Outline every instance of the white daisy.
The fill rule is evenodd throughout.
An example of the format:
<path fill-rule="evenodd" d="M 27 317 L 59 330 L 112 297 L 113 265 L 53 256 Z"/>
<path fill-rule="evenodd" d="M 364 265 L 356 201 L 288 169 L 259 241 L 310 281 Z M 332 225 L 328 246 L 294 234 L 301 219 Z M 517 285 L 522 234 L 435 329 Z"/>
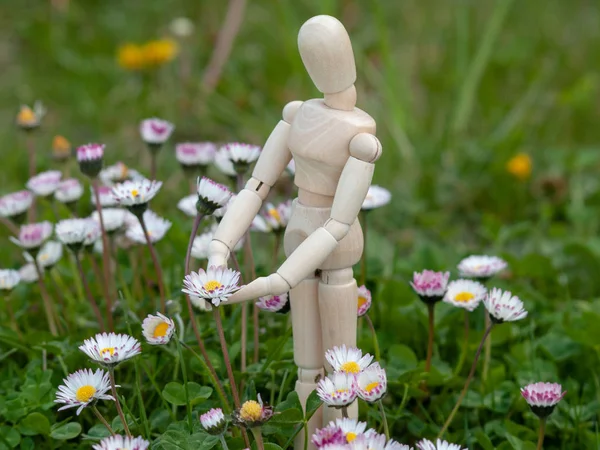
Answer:
<path fill-rule="evenodd" d="M 139 205 L 145 205 L 155 196 L 162 186 L 162 182 L 143 179 L 144 180 L 128 181 L 118 184 L 112 188 L 113 195 L 117 203 L 123 206 L 128 207 Z"/>
<path fill-rule="evenodd" d="M 0 217 L 14 217 L 25 213 L 32 204 L 34 196 L 29 190 L 22 190 L 2 196 L 0 199 Z"/>
<path fill-rule="evenodd" d="M 370 308 L 372 303 L 372 299 L 371 292 L 367 289 L 365 285 L 363 285 L 358 288 L 357 313 L 358 317 L 364 316 Z"/>
<path fill-rule="evenodd" d="M 360 373 L 357 378 L 358 392 L 358 396 L 363 400 L 370 403 L 378 401 L 385 395 L 387 388 L 387 379 L 385 370 L 378 365 L 380 364 L 376 362 L 371 365 Z"/>
<path fill-rule="evenodd" d="M 145 440 L 140 436 L 134 438 L 132 437 L 124 437 L 120 435 L 114 435 L 102 439 L 99 444 L 93 445 L 93 450 L 147 450 L 151 446 L 149 442 Z"/>
<path fill-rule="evenodd" d="M 50 240 L 46 242 L 41 248 L 36 257 L 38 263 L 40 267 L 47 268 L 51 268 L 58 263 L 58 261 L 62 258 L 63 252 L 63 247 L 60 242 Z M 29 258 L 32 257 L 28 254 Z"/>
<path fill-rule="evenodd" d="M 325 356 L 326 359 L 336 372 L 341 372 L 346 373 L 357 374 L 366 369 L 372 362 L 373 358 L 370 354 L 362 355 L 362 351 L 360 349 L 353 347 L 348 347 L 344 344 L 341 346 L 336 346 L 326 351 Z"/>
<path fill-rule="evenodd" d="M 259 146 L 243 143 L 235 142 L 233 143 L 228 143 L 223 147 L 227 153 L 229 158 L 234 165 L 248 165 L 254 162 L 259 158 L 261 151 L 261 147 Z"/>
<path fill-rule="evenodd" d="M 453 281 L 448 284 L 446 293 L 444 297 L 443 301 L 464 309 L 471 311 L 475 310 L 486 294 L 486 288 L 481 283 L 470 280 L 461 279 Z"/>
<path fill-rule="evenodd" d="M 100 235 L 100 229 L 98 223 L 88 218 L 75 218 L 62 220 L 56 224 L 56 235 L 59 241 L 73 249 L 83 245 L 88 245 L 94 242 Z"/>
<path fill-rule="evenodd" d="M 240 277 L 240 273 L 222 266 L 217 267 L 211 266 L 206 272 L 202 268 L 197 272 L 192 272 L 188 275 L 186 275 L 183 281 L 184 285 L 182 292 L 199 297 L 212 302 L 214 306 L 219 306 L 220 302 L 225 302 L 232 294 L 240 289 L 238 285 Z"/>
<path fill-rule="evenodd" d="M 503 260 L 495 256 L 479 255 L 473 255 L 464 259 L 459 263 L 458 268 L 461 276 L 471 278 L 488 278 L 493 276 L 507 267 L 507 263 Z"/>
<path fill-rule="evenodd" d="M 117 231 L 123 227 L 125 222 L 125 217 L 128 211 L 118 208 L 105 208 L 101 209 L 102 213 L 102 217 L 105 229 L 107 233 L 111 233 Z M 100 222 L 100 217 L 97 210 L 92 212 L 90 218 L 99 224 Z"/>
<path fill-rule="evenodd" d="M 356 399 L 358 390 L 356 382 L 356 376 L 352 373 L 337 372 L 319 380 L 317 387 L 317 393 L 319 397 L 326 405 L 337 408 L 347 406 L 351 404 Z"/>
<path fill-rule="evenodd" d="M 188 216 L 192 217 L 196 217 L 197 213 L 197 209 L 196 205 L 198 200 L 197 194 L 192 194 L 183 198 L 178 202 L 177 206 L 179 210 L 180 210 Z"/>
<path fill-rule="evenodd" d="M 199 416 L 202 427 L 210 434 L 217 435 L 222 434 L 225 430 L 226 422 L 225 417 L 221 408 L 212 408 L 207 412 Z"/>
<path fill-rule="evenodd" d="M 354 441 L 357 437 L 365 432 L 367 426 L 366 422 L 360 422 L 356 419 L 346 418 L 337 418 L 334 423 L 333 421 L 329 423 L 329 427 L 333 427 L 336 426 L 340 428 L 345 438 L 348 443 Z"/>
<path fill-rule="evenodd" d="M 171 222 L 159 216 L 151 210 L 146 210 L 143 214 L 143 219 L 151 242 L 157 242 L 162 239 L 170 228 L 172 224 Z M 140 222 L 138 222 L 128 227 L 125 234 L 127 238 L 136 243 L 141 244 L 146 244 L 147 242 L 145 234 Z"/>
<path fill-rule="evenodd" d="M 492 320 L 498 323 L 521 320 L 527 316 L 527 313 L 521 300 L 517 296 L 513 296 L 510 291 L 503 291 L 494 287 L 483 300 L 485 308 L 486 308 Z"/>
<path fill-rule="evenodd" d="M 539 417 L 543 419 L 547 418 L 553 411 L 556 406 L 568 392 L 562 390 L 562 386 L 557 383 L 536 382 L 528 385 L 521 389 L 521 393 L 533 412 Z"/>
<path fill-rule="evenodd" d="M 391 201 L 391 193 L 386 189 L 382 187 L 375 185 L 371 185 L 368 190 L 368 192 L 362 205 L 361 209 L 365 210 L 369 210 L 373 209 L 378 208 L 387 204 Z"/>
<path fill-rule="evenodd" d="M 142 324 L 142 332 L 148 343 L 152 345 L 160 345 L 167 344 L 170 340 L 175 330 L 175 324 L 173 320 L 158 312 L 156 315 L 148 315 L 144 320 Z"/>
<path fill-rule="evenodd" d="M 257 302 L 255 303 L 257 307 L 264 311 L 284 313 L 289 311 L 290 307 L 287 293 L 277 295 L 269 295 L 259 298 Z"/>
<path fill-rule="evenodd" d="M 231 197 L 227 203 L 222 207 L 215 210 L 212 215 L 219 221 L 223 218 L 228 209 L 231 205 L 237 196 L 237 195 L 232 193 Z"/>
<path fill-rule="evenodd" d="M 413 272 L 413 281 L 409 283 L 420 298 L 427 302 L 436 302 L 443 298 L 446 291 L 450 274 L 449 272 L 437 272 L 429 270 L 425 270 L 422 272 Z"/>
<path fill-rule="evenodd" d="M 122 162 L 118 162 L 101 170 L 98 176 L 104 186 L 111 187 L 118 183 L 121 183 L 128 180 L 135 181 L 145 178 L 137 171 L 130 168 Z"/>
<path fill-rule="evenodd" d="M 454 444 L 449 443 L 449 442 L 438 439 L 435 444 L 427 439 L 423 439 L 423 440 L 417 443 L 417 450 L 468 450 L 467 448 L 463 449 L 460 445 Z"/>
<path fill-rule="evenodd" d="M 26 250 L 34 250 L 39 249 L 44 242 L 51 236 L 53 229 L 53 225 L 47 221 L 37 223 L 22 225 L 20 228 L 18 238 L 10 237 L 11 241 Z"/>
<path fill-rule="evenodd" d="M 115 400 L 113 396 L 107 394 L 111 387 L 108 373 L 101 369 L 97 369 L 95 373 L 89 369 L 84 369 L 71 374 L 63 380 L 64 385 L 59 386 L 55 402 L 66 405 L 59 408 L 58 411 L 74 407 L 78 407 L 76 414 L 79 415 L 83 409 L 91 403 L 98 400 Z"/>
<path fill-rule="evenodd" d="M 173 124 L 167 121 L 156 118 L 150 118 L 142 121 L 140 125 L 140 133 L 143 141 L 148 144 L 159 145 L 165 143 L 171 135 L 175 127 Z"/>
<path fill-rule="evenodd" d="M 265 233 L 269 233 L 271 230 L 267 222 L 264 217 L 260 214 L 257 214 L 254 218 L 251 224 L 250 229 L 252 231 L 257 231 Z"/>
<path fill-rule="evenodd" d="M 204 312 L 212 311 L 212 307 L 209 301 L 206 300 L 200 297 L 192 295 L 190 295 L 190 300 L 194 306 L 200 310 L 201 311 L 206 311 Z"/>
<path fill-rule="evenodd" d="M 56 200 L 62 203 L 72 203 L 78 200 L 82 197 L 84 190 L 83 186 L 78 180 L 74 178 L 70 178 L 60 182 L 54 194 Z"/>
<path fill-rule="evenodd" d="M 114 196 L 112 191 L 112 187 L 106 186 L 98 186 L 98 196 L 100 201 L 100 205 L 102 208 L 109 207 L 113 207 L 118 205 L 117 201 Z M 91 202 L 95 207 L 96 203 L 96 196 L 95 191 L 93 187 L 91 187 Z"/>
<path fill-rule="evenodd" d="M 0 290 L 9 291 L 13 289 L 20 281 L 20 276 L 18 271 L 10 269 L 0 269 Z"/>
<path fill-rule="evenodd" d="M 105 146 L 104 144 L 90 143 L 85 145 L 79 146 L 76 151 L 77 160 L 80 164 L 83 163 L 93 163 L 97 161 L 101 161 L 103 159 Z"/>
<path fill-rule="evenodd" d="M 229 157 L 227 150 L 222 146 L 217 152 L 215 156 L 214 163 L 219 170 L 225 175 L 232 177 L 236 177 L 237 175 L 233 163 Z"/>
<path fill-rule="evenodd" d="M 39 278 L 35 265 L 32 263 L 27 263 L 19 269 L 19 276 L 22 282 L 31 283 L 37 282 Z"/>
<path fill-rule="evenodd" d="M 54 170 L 44 172 L 40 173 L 30 178 L 26 184 L 26 187 L 36 195 L 41 197 L 45 197 L 52 194 L 58 187 L 62 176 L 62 172 Z"/>
<path fill-rule="evenodd" d="M 210 232 L 205 232 L 194 238 L 191 252 L 191 256 L 197 259 L 208 259 L 209 253 L 209 246 L 212 241 L 213 233 L 209 231 Z"/>
<path fill-rule="evenodd" d="M 184 167 L 191 167 L 206 166 L 214 161 L 217 149 L 216 145 L 211 142 L 188 143 L 183 143 L 177 144 L 175 149 L 177 161 Z"/>
<path fill-rule="evenodd" d="M 138 340 L 125 334 L 116 334 L 111 332 L 98 334 L 94 337 L 85 340 L 79 349 L 89 356 L 92 360 L 107 365 L 114 365 L 131 358 L 141 353 L 141 347 Z"/>
<path fill-rule="evenodd" d="M 292 201 L 288 200 L 275 206 L 271 203 L 267 203 L 266 207 L 261 215 L 264 219 L 270 231 L 278 232 L 284 230 L 288 224 L 292 213 Z"/>
<path fill-rule="evenodd" d="M 203 214 L 212 214 L 215 210 L 224 206 L 227 204 L 232 195 L 230 191 L 227 187 L 212 180 L 206 177 L 198 178 L 197 186 L 198 202 L 198 207 Z"/>

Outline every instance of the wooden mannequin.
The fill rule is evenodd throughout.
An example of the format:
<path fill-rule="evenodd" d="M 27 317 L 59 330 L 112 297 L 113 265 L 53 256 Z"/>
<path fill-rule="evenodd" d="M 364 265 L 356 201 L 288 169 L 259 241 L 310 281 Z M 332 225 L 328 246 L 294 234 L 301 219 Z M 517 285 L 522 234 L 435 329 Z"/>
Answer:
<path fill-rule="evenodd" d="M 357 316 L 357 286 L 351 267 L 359 261 L 363 250 L 363 235 L 357 218 L 371 182 L 375 162 L 381 155 L 381 146 L 375 135 L 376 122 L 366 113 L 356 107 L 356 70 L 350 39 L 343 25 L 334 17 L 322 15 L 309 19 L 300 29 L 298 43 L 303 62 L 315 86 L 324 94 L 324 98 L 290 102 L 284 108 L 281 120 L 270 135 L 257 162 L 251 178 L 230 207 L 221 222 L 210 245 L 209 266 L 226 265 L 230 252 L 250 225 L 270 190 L 293 156 L 296 164 L 295 184 L 298 188 L 298 198 L 294 200 L 292 216 L 285 233 L 284 246 L 287 259 L 274 274 L 254 280 L 231 297 L 226 304 L 239 303 L 270 294 L 280 294 L 290 291 L 294 345 L 294 358 L 298 368 L 297 392 L 303 405 L 324 372 L 324 352 L 336 345 L 356 346 Z M 316 413 L 309 425 L 309 435 L 339 414 L 330 407 Z M 294 448 L 303 448 L 303 433 L 300 433 Z M 349 411 L 351 417 L 357 417 L 356 403 Z"/>

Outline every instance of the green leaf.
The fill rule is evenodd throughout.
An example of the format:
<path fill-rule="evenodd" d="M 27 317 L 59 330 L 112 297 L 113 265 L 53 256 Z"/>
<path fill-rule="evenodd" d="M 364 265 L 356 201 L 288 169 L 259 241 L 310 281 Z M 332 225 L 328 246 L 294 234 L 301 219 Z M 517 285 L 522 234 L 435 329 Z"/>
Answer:
<path fill-rule="evenodd" d="M 474 433 L 474 435 L 477 441 L 481 446 L 484 450 L 494 450 L 494 447 L 491 441 L 487 435 L 483 430 L 478 430 L 478 431 Z"/>
<path fill-rule="evenodd" d="M 187 382 L 189 398 L 192 407 L 196 405 L 201 403 L 210 397 L 213 391 L 212 387 L 205 386 L 201 386 L 200 384 L 193 382 Z"/>
<path fill-rule="evenodd" d="M 181 406 L 186 404 L 185 397 L 185 393 L 183 385 L 179 383 L 175 382 L 169 382 L 165 387 L 162 392 L 163 398 L 168 402 L 174 405 Z"/>
<path fill-rule="evenodd" d="M 21 434 L 26 435 L 37 435 L 39 434 L 46 435 L 50 434 L 50 424 L 48 418 L 40 413 L 36 412 L 30 414 L 20 422 L 20 426 Z"/>
<path fill-rule="evenodd" d="M 9 444 L 11 448 L 15 448 L 21 441 L 21 435 L 17 430 L 12 427 L 2 426 L 0 429 L 0 434 L 5 440 L 0 442 L 0 450 L 8 450 L 5 444 L 4 446 L 4 441 Z"/>
<path fill-rule="evenodd" d="M 65 424 L 56 428 L 51 431 L 50 436 L 54 439 L 61 440 L 65 440 L 72 439 L 76 437 L 81 433 L 82 429 L 81 424 L 74 422 L 69 423 Z"/>
<path fill-rule="evenodd" d="M 315 389 L 309 396 L 307 399 L 306 404 L 306 417 L 310 418 L 317 410 L 322 404 L 322 402 L 317 393 Z"/>

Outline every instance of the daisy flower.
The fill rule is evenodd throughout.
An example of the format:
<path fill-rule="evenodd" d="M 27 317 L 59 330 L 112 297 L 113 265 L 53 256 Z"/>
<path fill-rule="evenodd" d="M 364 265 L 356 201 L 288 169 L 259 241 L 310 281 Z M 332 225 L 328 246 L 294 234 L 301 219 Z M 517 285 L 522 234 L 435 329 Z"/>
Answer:
<path fill-rule="evenodd" d="M 170 228 L 172 224 L 171 222 L 159 216 L 151 210 L 146 210 L 143 214 L 143 219 L 151 242 L 157 242 L 163 238 L 166 233 Z M 144 231 L 141 225 L 139 222 L 128 227 L 125 234 L 128 239 L 139 244 L 143 244 L 147 243 Z"/>
<path fill-rule="evenodd" d="M 188 275 L 186 275 L 183 281 L 184 285 L 182 292 L 208 300 L 215 306 L 219 306 L 220 302 L 225 302 L 232 294 L 240 289 L 238 285 L 240 277 L 240 273 L 234 270 L 221 266 L 218 267 L 212 266 L 206 271 L 201 269 L 197 272 L 192 272 Z"/>
<path fill-rule="evenodd" d="M 101 369 L 97 369 L 95 373 L 89 369 L 84 369 L 71 374 L 67 378 L 63 379 L 63 385 L 59 386 L 55 402 L 66 405 L 59 408 L 58 411 L 74 407 L 78 407 L 76 414 L 79 415 L 83 409 L 91 403 L 100 400 L 115 400 L 113 396 L 107 394 L 111 387 L 108 373 Z"/>
<path fill-rule="evenodd" d="M 20 276 L 18 271 L 10 269 L 2 269 L 0 272 L 0 290 L 7 291 L 11 291 L 20 281 Z"/>
<path fill-rule="evenodd" d="M 343 446 L 339 448 L 344 448 L 347 441 L 345 435 L 340 426 L 333 422 L 330 422 L 328 426 L 321 429 L 317 429 L 311 438 L 312 444 L 318 449 L 329 449 L 333 446 Z"/>
<path fill-rule="evenodd" d="M 59 202 L 67 204 L 74 203 L 82 197 L 84 190 L 82 185 L 78 180 L 74 178 L 70 178 L 60 182 L 54 194 L 54 198 Z"/>
<path fill-rule="evenodd" d="M 56 135 L 53 139 L 52 144 L 52 154 L 53 158 L 57 161 L 64 161 L 68 159 L 71 155 L 71 143 L 64 137 L 60 135 Z"/>
<path fill-rule="evenodd" d="M 484 299 L 484 304 L 493 322 L 498 323 L 521 320 L 527 316 L 527 313 L 521 300 L 517 296 L 513 296 L 511 292 L 505 291 L 495 288 L 493 288 Z"/>
<path fill-rule="evenodd" d="M 40 267 L 49 269 L 56 265 L 62 257 L 63 253 L 63 246 L 59 242 L 50 240 L 46 242 L 41 248 L 37 254 L 36 259 Z M 32 256 L 25 252 L 27 262 L 33 262 Z"/>
<path fill-rule="evenodd" d="M 450 443 L 439 439 L 434 443 L 426 439 L 424 439 L 417 443 L 417 450 L 467 450 L 469 449 L 464 449 L 459 445 Z"/>
<path fill-rule="evenodd" d="M 236 173 L 245 173 L 251 164 L 259 158 L 261 152 L 261 148 L 262 147 L 244 143 L 235 142 L 227 144 L 223 147 L 228 157 L 233 164 Z"/>
<path fill-rule="evenodd" d="M 46 114 L 46 110 L 41 101 L 36 101 L 34 104 L 33 109 L 26 105 L 21 105 L 20 109 L 17 115 L 16 120 L 17 125 L 24 130 L 28 131 L 38 127 L 40 125 L 42 117 Z"/>
<path fill-rule="evenodd" d="M 225 418 L 224 414 L 221 408 L 212 408 L 207 412 L 201 415 L 200 416 L 200 421 L 202 426 L 209 434 L 214 435 L 220 435 L 224 433 L 226 429 L 227 422 Z"/>
<path fill-rule="evenodd" d="M 413 289 L 424 303 L 434 303 L 442 300 L 446 291 L 450 274 L 449 272 L 437 272 L 429 270 L 425 270 L 422 272 L 413 272 L 413 281 L 409 283 Z"/>
<path fill-rule="evenodd" d="M 148 202 L 156 195 L 162 186 L 162 182 L 143 179 L 144 180 L 132 181 L 126 181 L 117 185 L 111 189 L 117 203 L 128 208 L 133 213 L 137 215 L 142 213 L 146 210 Z"/>
<path fill-rule="evenodd" d="M 167 121 L 156 118 L 150 118 L 142 121 L 140 125 L 140 134 L 144 142 L 152 146 L 159 146 L 165 143 L 171 135 L 175 127 L 173 124 Z"/>
<path fill-rule="evenodd" d="M 142 332 L 148 343 L 152 345 L 160 345 L 167 344 L 170 340 L 175 330 L 175 325 L 173 320 L 158 312 L 156 315 L 148 315 L 144 320 L 142 324 Z"/>
<path fill-rule="evenodd" d="M 188 143 L 181 143 L 176 145 L 175 149 L 177 161 L 185 168 L 197 168 L 205 166 L 213 162 L 216 154 L 217 148 L 215 144 L 211 142 Z"/>
<path fill-rule="evenodd" d="M 261 215 L 264 219 L 270 231 L 277 232 L 283 231 L 288 224 L 292 213 L 292 201 L 288 200 L 275 206 L 271 203 L 267 203 L 266 207 Z"/>
<path fill-rule="evenodd" d="M 45 241 L 51 236 L 53 229 L 53 225 L 47 221 L 37 223 L 22 225 L 20 228 L 18 238 L 10 236 L 10 240 L 25 250 L 32 251 L 38 250 Z"/>
<path fill-rule="evenodd" d="M 198 200 L 198 194 L 192 194 L 183 198 L 179 201 L 177 205 L 178 209 L 182 211 L 185 214 L 190 217 L 196 217 L 197 213 L 197 207 L 196 207 Z"/>
<path fill-rule="evenodd" d="M 270 295 L 262 297 L 255 303 L 261 310 L 270 312 L 283 313 L 281 314 L 287 313 L 290 309 L 290 305 L 288 299 L 288 295 L 289 294 L 285 293 L 280 295 Z"/>
<path fill-rule="evenodd" d="M 97 362 L 108 366 L 112 366 L 131 358 L 141 353 L 141 347 L 138 340 L 125 334 L 116 334 L 112 333 L 104 333 L 96 334 L 96 336 L 85 340 L 79 348 L 82 351 L 93 360 Z"/>
<path fill-rule="evenodd" d="M 118 162 L 101 170 L 98 176 L 101 182 L 106 186 L 111 187 L 118 183 L 121 183 L 128 180 L 135 181 L 145 178 L 137 171 L 130 168 L 122 162 Z"/>
<path fill-rule="evenodd" d="M 366 369 L 372 362 L 373 358 L 370 354 L 362 355 L 362 351 L 360 349 L 353 347 L 348 347 L 344 344 L 341 346 L 336 346 L 331 349 L 326 351 L 325 356 L 328 363 L 333 367 L 334 371 L 353 374 L 357 374 Z"/>
<path fill-rule="evenodd" d="M 133 438 L 134 437 L 124 437 L 120 435 L 114 435 L 102 439 L 99 444 L 93 445 L 93 450 L 147 450 L 151 444 L 148 441 L 144 440 L 141 436 Z"/>
<path fill-rule="evenodd" d="M 219 223 L 222 218 L 223 218 L 227 211 L 229 207 L 233 202 L 237 196 L 237 195 L 232 193 L 232 195 L 228 202 L 222 207 L 215 210 L 212 215 L 214 216 Z"/>
<path fill-rule="evenodd" d="M 273 413 L 272 407 L 264 405 L 259 393 L 258 397 L 258 401 L 250 400 L 243 403 L 239 409 L 235 410 L 232 414 L 233 423 L 246 427 L 244 428 L 251 428 L 258 427 L 265 423 L 272 417 Z"/>
<path fill-rule="evenodd" d="M 19 269 L 19 276 L 22 282 L 31 283 L 37 282 L 39 278 L 35 265 L 32 263 L 27 263 Z"/>
<path fill-rule="evenodd" d="M 457 266 L 461 276 L 471 278 L 481 278 L 486 279 L 495 275 L 507 267 L 507 263 L 503 260 L 495 256 L 479 255 L 472 255 L 462 260 Z"/>
<path fill-rule="evenodd" d="M 206 177 L 198 178 L 197 187 L 198 200 L 197 207 L 202 214 L 210 215 L 217 209 L 226 205 L 231 197 L 231 192 L 227 187 L 212 180 Z"/>
<path fill-rule="evenodd" d="M 0 216 L 3 217 L 12 218 L 17 216 L 24 215 L 31 205 L 33 201 L 34 195 L 29 190 L 23 190 L 12 193 L 0 197 Z"/>
<path fill-rule="evenodd" d="M 357 378 L 358 394 L 359 397 L 366 402 L 373 403 L 381 399 L 385 395 L 387 388 L 387 379 L 385 370 L 378 365 L 380 364 L 376 362 L 360 373 Z"/>
<path fill-rule="evenodd" d="M 26 184 L 26 187 L 36 195 L 42 197 L 48 196 L 55 192 L 59 185 L 62 176 L 62 172 L 54 170 L 49 170 L 51 171 L 42 172 L 30 178 Z"/>
<path fill-rule="evenodd" d="M 448 284 L 446 293 L 443 299 L 446 302 L 458 307 L 463 308 L 469 311 L 475 310 L 486 294 L 486 289 L 481 283 L 474 281 L 461 279 L 453 281 Z"/>
<path fill-rule="evenodd" d="M 105 144 L 90 143 L 89 144 L 83 145 L 77 148 L 76 153 L 77 159 L 82 173 L 92 178 L 98 176 L 102 168 Z"/>
<path fill-rule="evenodd" d="M 358 420 L 349 418 L 339 418 L 334 422 L 330 422 L 328 426 L 336 426 L 341 430 L 345 440 L 348 443 L 354 441 L 357 437 L 365 432 L 367 426 L 366 422 L 359 422 Z"/>
<path fill-rule="evenodd" d="M 358 388 L 355 374 L 351 373 L 336 372 L 320 380 L 317 386 L 317 393 L 320 399 L 328 406 L 338 408 L 345 407 L 351 404 L 356 398 L 358 394 Z"/>
<path fill-rule="evenodd" d="M 205 232 L 194 238 L 191 251 L 191 256 L 197 259 L 208 259 L 209 253 L 209 246 L 212 241 L 213 233 L 209 231 L 210 232 Z"/>
<path fill-rule="evenodd" d="M 391 201 L 391 193 L 386 189 L 382 187 L 375 185 L 371 185 L 368 190 L 367 194 L 361 208 L 363 210 L 369 210 L 373 209 L 378 208 L 387 204 Z"/>
<path fill-rule="evenodd" d="M 214 164 L 224 175 L 235 178 L 237 175 L 236 171 L 227 151 L 224 147 L 221 147 L 215 155 Z"/>
<path fill-rule="evenodd" d="M 202 298 L 192 295 L 190 295 L 190 300 L 195 307 L 202 311 L 212 311 L 212 306 L 211 306 L 210 302 Z"/>
<path fill-rule="evenodd" d="M 118 208 L 105 208 L 101 209 L 105 230 L 109 233 L 113 233 L 117 231 L 123 227 L 125 223 L 125 217 L 128 211 Z M 99 224 L 100 222 L 100 216 L 97 211 L 93 211 L 90 217 L 92 220 Z"/>
<path fill-rule="evenodd" d="M 109 207 L 113 207 L 118 205 L 117 201 L 113 195 L 112 187 L 104 186 L 98 186 L 98 196 L 100 203 L 101 208 Z M 91 187 L 91 203 L 95 206 L 97 202 L 96 199 L 96 195 L 95 191 L 93 187 Z"/>
<path fill-rule="evenodd" d="M 557 383 L 553 383 L 537 382 L 538 383 L 533 383 L 521 388 L 521 393 L 533 412 L 540 418 L 544 419 L 551 414 L 556 406 L 562 399 L 566 395 L 566 391 L 563 391 L 561 385 Z"/>
<path fill-rule="evenodd" d="M 68 246 L 71 250 L 76 251 L 86 244 L 86 242 L 93 243 L 99 235 L 100 231 L 98 223 L 88 218 L 75 218 L 62 220 L 56 224 L 56 235 L 60 242 Z"/>
<path fill-rule="evenodd" d="M 363 285 L 358 288 L 357 313 L 358 317 L 364 316 L 370 308 L 372 303 L 372 299 L 371 292 L 367 289 L 365 285 Z"/>

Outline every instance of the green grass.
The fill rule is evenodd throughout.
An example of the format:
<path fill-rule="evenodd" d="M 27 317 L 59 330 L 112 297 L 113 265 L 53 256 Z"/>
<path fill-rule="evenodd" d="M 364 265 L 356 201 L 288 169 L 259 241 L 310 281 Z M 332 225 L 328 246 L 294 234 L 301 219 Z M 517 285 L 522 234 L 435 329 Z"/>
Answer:
<path fill-rule="evenodd" d="M 76 144 L 97 141 L 107 143 L 107 163 L 121 160 L 145 172 L 150 162 L 136 130 L 141 119 L 155 114 L 177 123 L 173 143 L 185 140 L 246 141 L 262 145 L 288 101 L 319 96 L 305 72 L 296 49 L 297 28 L 312 15 L 327 13 L 341 18 L 351 35 L 358 67 L 358 105 L 376 119 L 384 153 L 376 168 L 375 182 L 392 190 L 393 203 L 370 214 L 368 284 L 374 293 L 373 315 L 391 384 L 386 404 L 393 435 L 405 443 L 436 435 L 463 384 L 466 370 L 453 376 L 462 337 L 462 313 L 444 305 L 438 309 L 431 398 L 426 401 L 417 385 L 425 357 L 426 311 L 407 286 L 413 269 L 453 269 L 461 258 L 470 253 L 498 254 L 508 261 L 511 269 L 494 284 L 512 291 L 524 300 L 530 318 L 494 331 L 490 377 L 485 385 L 477 376 L 448 436 L 470 448 L 531 449 L 537 423 L 518 393 L 519 386 L 537 380 L 562 382 L 570 392 L 549 421 L 545 449 L 598 449 L 598 321 L 600 317 L 599 162 L 598 55 L 600 9 L 596 2 L 555 0 L 343 1 L 250 1 L 238 39 L 215 92 L 204 96 L 199 84 L 225 11 L 225 2 L 162 1 L 126 2 L 88 0 L 71 4 L 67 15 L 56 12 L 48 2 L 14 2 L 4 5 L 0 19 L 0 136 L 2 140 L 0 182 L 2 194 L 23 188 L 28 174 L 24 138 L 13 125 L 19 104 L 41 99 L 50 111 L 36 136 L 39 170 L 57 166 L 50 158 L 52 136 L 62 134 Z M 87 365 L 76 346 L 95 331 L 91 315 L 77 292 L 69 263 L 63 261 L 57 269 L 76 303 L 67 316 L 74 321 L 67 337 L 52 340 L 46 331 L 37 287 L 21 285 L 11 297 L 26 337 L 18 340 L 5 326 L 0 329 L 0 448 L 90 448 L 80 437 L 66 441 L 51 441 L 40 412 L 49 423 L 81 422 L 84 434 L 97 436 L 101 429 L 87 410 L 77 420 L 72 412 L 56 414 L 53 397 L 65 369 L 71 372 Z M 122 70 L 116 63 L 116 48 L 126 41 L 140 42 L 167 35 L 170 21 L 183 15 L 195 21 L 197 31 L 181 48 L 192 59 L 189 83 L 179 81 L 179 60 L 145 76 Z M 179 299 L 184 253 L 191 226 L 173 204 L 187 192 L 171 147 L 160 153 L 160 176 L 166 183 L 152 208 L 175 223 L 166 240 L 157 245 L 171 297 Z M 172 378 L 172 355 L 146 346 L 139 367 L 142 396 L 149 423 L 140 423 L 136 432 L 178 436 L 187 420 L 184 407 L 177 409 L 178 423 L 173 423 L 158 393 Z M 263 392 L 263 398 L 285 399 L 295 380 L 290 338 L 280 338 L 284 319 L 267 316 L 261 351 L 263 358 L 275 348 L 282 352 L 268 365 L 251 366 L 246 393 Z M 121 252 L 118 281 L 128 305 L 140 318 L 152 308 L 148 292 L 138 297 L 127 252 Z M 137 375 L 132 364 L 118 370 L 123 393 L 134 417 L 141 417 L 135 382 Z M 518 181 L 505 171 L 506 162 L 519 151 L 531 155 L 534 169 L 528 181 Z M 226 379 L 212 321 L 203 315 L 200 322 L 219 374 Z M 1 267 L 19 267 L 24 259 L 2 229 Z M 226 321 L 232 353 L 239 365 L 239 309 L 230 309 Z M 256 244 L 258 273 L 269 273 L 271 240 L 262 235 Z M 471 315 L 470 361 L 483 328 L 481 310 Z M 201 366 L 191 358 L 187 376 L 203 386 L 209 385 Z M 283 446 L 291 429 L 280 424 L 268 439 Z M 358 341 L 365 351 L 374 351 L 366 327 Z M 379 425 L 376 409 L 361 409 L 362 418 Z M 200 411 L 218 403 L 215 394 L 195 407 Z M 128 330 L 122 308 L 116 315 L 120 331 Z M 48 278 L 53 297 L 65 292 Z M 44 348 L 50 373 L 41 371 Z M 139 324 L 129 318 L 133 333 L 139 336 Z M 89 271 L 95 294 L 100 295 L 100 287 Z M 31 421 L 44 429 L 32 435 Z M 90 212 L 88 194 L 81 211 Z M 44 217 L 53 220 L 50 208 L 43 209 Z M 115 409 L 100 407 L 112 417 Z M 147 256 L 142 262 L 152 274 Z"/>

